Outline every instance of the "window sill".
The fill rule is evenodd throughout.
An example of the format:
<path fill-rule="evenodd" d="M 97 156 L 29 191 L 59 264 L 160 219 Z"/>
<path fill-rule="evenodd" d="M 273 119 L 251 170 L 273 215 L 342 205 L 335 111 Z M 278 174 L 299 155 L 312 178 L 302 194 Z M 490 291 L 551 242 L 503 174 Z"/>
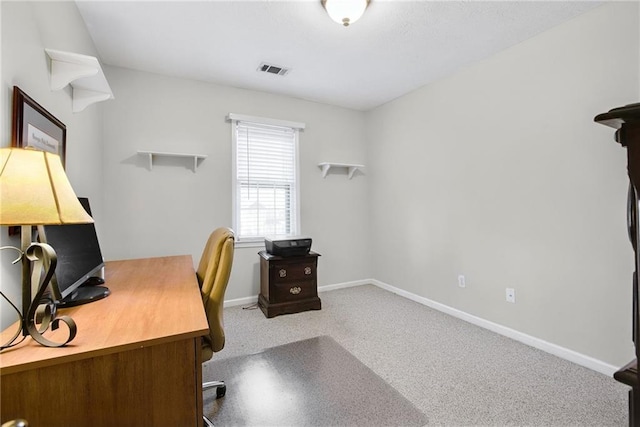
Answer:
<path fill-rule="evenodd" d="M 235 244 L 235 248 L 253 248 L 260 247 L 264 249 L 264 240 L 259 240 L 261 241 L 236 241 Z"/>

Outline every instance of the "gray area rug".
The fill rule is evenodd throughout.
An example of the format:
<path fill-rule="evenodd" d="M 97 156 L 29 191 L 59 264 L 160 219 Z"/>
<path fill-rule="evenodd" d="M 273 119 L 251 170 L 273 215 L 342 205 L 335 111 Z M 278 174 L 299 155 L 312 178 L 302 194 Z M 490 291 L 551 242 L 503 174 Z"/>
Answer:
<path fill-rule="evenodd" d="M 421 426 L 428 423 L 427 417 L 397 391 L 331 338 L 326 335 L 275 347 L 250 355 L 211 361 L 208 366 L 217 378 L 224 378 L 227 385 L 226 397 L 216 400 L 214 390 L 204 391 L 204 412 L 216 426 Z"/>

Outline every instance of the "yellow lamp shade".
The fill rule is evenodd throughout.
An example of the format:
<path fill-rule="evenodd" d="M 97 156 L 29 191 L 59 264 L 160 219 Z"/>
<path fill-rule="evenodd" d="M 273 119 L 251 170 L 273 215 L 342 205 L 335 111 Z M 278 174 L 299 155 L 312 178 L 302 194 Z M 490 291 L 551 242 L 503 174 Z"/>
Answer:
<path fill-rule="evenodd" d="M 59 156 L 51 153 L 31 149 L 13 148 L 0 148 L 0 225 L 12 226 L 27 225 L 71 224 L 76 223 L 92 223 L 93 219 L 89 216 L 79 202 L 65 173 Z"/>

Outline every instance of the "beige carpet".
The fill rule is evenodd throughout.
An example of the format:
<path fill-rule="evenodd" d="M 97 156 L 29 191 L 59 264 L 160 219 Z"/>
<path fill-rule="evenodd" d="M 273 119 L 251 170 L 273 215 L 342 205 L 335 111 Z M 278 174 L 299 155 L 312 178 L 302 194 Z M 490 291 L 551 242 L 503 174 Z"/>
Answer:
<path fill-rule="evenodd" d="M 398 426 L 421 426 L 427 424 L 427 417 L 398 392 L 331 338 L 327 336 L 321 336 L 268 349 L 259 353 L 211 362 L 209 367 L 226 380 L 227 392 L 225 397 L 215 401 L 215 391 L 205 392 L 204 401 L 204 410 L 216 426 Z"/>
<path fill-rule="evenodd" d="M 245 310 L 241 307 L 225 308 L 226 347 L 202 367 L 204 380 L 231 379 L 215 370 L 213 362 L 258 353 L 270 348 L 323 335 L 329 336 L 397 391 L 428 417 L 429 425 L 454 426 L 628 426 L 628 388 L 614 379 L 439 312 L 374 286 L 366 285 L 320 293 L 323 309 L 267 319 L 260 310 Z M 242 416 L 243 408 L 238 408 L 238 417 Z M 400 421 L 388 425 L 400 426 Z M 579 331 L 588 335 L 593 331 Z M 230 386 L 228 394 L 234 393 Z"/>

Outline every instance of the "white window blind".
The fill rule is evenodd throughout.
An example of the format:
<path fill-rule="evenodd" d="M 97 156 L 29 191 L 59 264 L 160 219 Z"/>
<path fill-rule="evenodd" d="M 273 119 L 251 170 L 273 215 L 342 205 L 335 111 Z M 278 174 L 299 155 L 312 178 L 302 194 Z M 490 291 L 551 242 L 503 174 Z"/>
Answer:
<path fill-rule="evenodd" d="M 239 242 L 261 242 L 265 236 L 299 234 L 298 183 L 298 129 L 292 127 L 276 125 L 254 121 L 233 120 L 235 153 L 234 193 L 234 226 Z"/>

